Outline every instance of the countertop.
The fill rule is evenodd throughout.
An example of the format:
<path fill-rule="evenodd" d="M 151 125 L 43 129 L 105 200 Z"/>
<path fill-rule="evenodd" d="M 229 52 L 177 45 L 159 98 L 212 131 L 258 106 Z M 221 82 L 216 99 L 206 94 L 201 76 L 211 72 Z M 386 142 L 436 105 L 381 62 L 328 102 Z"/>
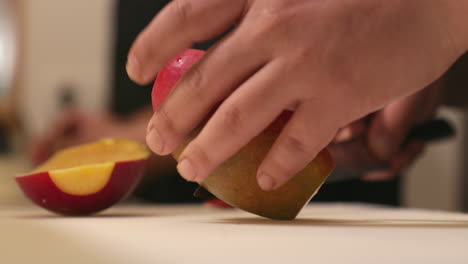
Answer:
<path fill-rule="evenodd" d="M 381 207 L 362 204 L 322 204 L 313 202 L 303 210 L 295 221 L 275 221 L 266 219 L 238 210 L 186 205 L 170 206 L 134 204 L 124 203 L 92 217 L 64 217 L 53 214 L 35 206 L 24 198 L 14 180 L 14 175 L 30 170 L 30 166 L 24 157 L 18 155 L 0 159 L 0 264 L 45 263 L 95 263 L 99 264 L 142 263 L 238 263 L 242 264 L 255 263 L 422 263 L 468 263 L 468 214 L 438 211 Z"/>
<path fill-rule="evenodd" d="M 55 215 L 32 205 L 0 206 L 0 263 L 114 263 L 303 263 L 468 263 L 468 214 L 410 209 L 399 209 L 359 204 L 325 204 L 313 203 L 303 210 L 295 221 L 275 221 L 262 218 L 234 209 L 221 209 L 202 206 L 169 206 L 126 204 L 115 207 L 95 216 L 85 217 L 66 217 Z"/>

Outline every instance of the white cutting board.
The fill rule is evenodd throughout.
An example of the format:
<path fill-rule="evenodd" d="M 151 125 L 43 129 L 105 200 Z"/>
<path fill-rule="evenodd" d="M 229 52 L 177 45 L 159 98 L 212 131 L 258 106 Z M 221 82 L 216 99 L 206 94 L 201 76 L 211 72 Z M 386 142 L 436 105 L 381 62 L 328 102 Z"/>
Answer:
<path fill-rule="evenodd" d="M 167 207 L 124 207 L 112 209 L 100 216 L 66 218 L 53 215 L 39 209 L 11 208 L 0 212 L 0 263 L 88 263 L 137 264 L 152 263 L 207 263 L 266 263 L 270 264 L 283 263 L 435 263 L 466 264 L 468 259 L 468 215 L 433 211 L 394 209 L 362 205 L 316 204 L 305 208 L 296 221 L 274 221 L 261 218 L 236 210 L 213 209 L 195 206 Z"/>

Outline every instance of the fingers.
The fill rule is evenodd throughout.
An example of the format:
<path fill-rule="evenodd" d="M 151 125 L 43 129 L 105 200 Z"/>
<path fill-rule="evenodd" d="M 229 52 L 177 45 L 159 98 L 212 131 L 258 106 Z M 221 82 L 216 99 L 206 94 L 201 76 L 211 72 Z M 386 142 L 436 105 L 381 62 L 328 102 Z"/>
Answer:
<path fill-rule="evenodd" d="M 380 159 L 384 160 L 388 159 L 398 151 L 403 140 L 413 122 L 414 116 L 411 115 L 412 111 L 404 111 L 409 106 L 405 105 L 406 100 L 403 100 L 389 105 L 375 115 L 375 119 L 372 121 L 369 132 L 369 144 L 372 150 Z"/>
<path fill-rule="evenodd" d="M 363 135 L 366 131 L 367 127 L 367 124 L 364 117 L 361 119 L 357 120 L 346 126 L 340 129 L 335 136 L 333 140 L 334 143 L 338 143 L 348 141 L 359 136 Z"/>
<path fill-rule="evenodd" d="M 237 34 L 234 34 L 214 47 L 190 68 L 172 90 L 169 96 L 157 110 L 150 121 L 147 139 L 148 146 L 157 154 L 164 155 L 171 153 L 208 114 L 235 89 L 266 63 L 266 57 L 259 52 L 251 53 L 250 47 L 238 44 L 242 42 L 236 38 Z"/>
<path fill-rule="evenodd" d="M 237 89 L 218 109 L 200 133 L 186 148 L 179 158 L 178 170 L 183 177 L 188 180 L 200 182 L 204 180 L 210 173 L 215 168 L 231 156 L 237 152 L 254 137 L 267 127 L 287 106 L 290 100 L 283 94 L 284 87 L 278 81 L 282 67 L 281 63 L 277 62 L 271 62 L 254 75 Z"/>
<path fill-rule="evenodd" d="M 392 167 L 395 172 L 399 173 L 409 168 L 410 165 L 419 157 L 420 157 L 423 152 L 425 146 L 423 142 L 415 141 L 413 141 L 404 148 L 396 157 L 392 159 L 391 164 Z"/>
<path fill-rule="evenodd" d="M 274 190 L 281 186 L 302 169 L 331 141 L 337 129 L 334 123 L 324 117 L 323 110 L 327 108 L 319 102 L 314 102 L 301 103 L 291 118 L 274 144 L 263 162 L 259 167 L 257 176 L 259 185 L 263 190 Z"/>
<path fill-rule="evenodd" d="M 407 97 L 390 104 L 376 114 L 374 119 L 372 120 L 369 131 L 369 146 L 376 156 L 383 160 L 387 160 L 397 153 L 400 148 L 402 143 L 410 128 L 415 124 L 415 120 L 418 113 L 417 107 L 412 97 Z"/>
<path fill-rule="evenodd" d="M 441 80 L 434 83 L 423 90 L 412 95 L 398 100 L 392 103 L 377 113 L 374 120 L 372 120 L 369 132 L 369 145 L 374 153 L 380 158 L 384 160 L 389 159 L 398 152 L 409 130 L 414 126 L 428 119 L 433 116 L 436 109 L 440 102 L 440 96 Z"/>
<path fill-rule="evenodd" d="M 140 84 L 145 84 L 153 80 L 158 70 L 169 60 L 178 54 L 182 50 L 191 46 L 194 42 L 198 42 L 212 38 L 220 34 L 226 30 L 237 21 L 243 12 L 244 4 L 244 0 L 233 1 L 217 0 L 174 0 L 167 5 L 139 35 L 133 44 L 128 55 L 127 70 L 129 77 L 134 81 Z"/>
<path fill-rule="evenodd" d="M 424 145 L 422 142 L 414 141 L 410 143 L 403 149 L 390 161 L 391 169 L 384 171 L 378 171 L 366 174 L 362 178 L 362 180 L 369 181 L 379 181 L 392 179 L 402 172 L 410 167 L 418 157 L 420 157 L 424 149 Z"/>
<path fill-rule="evenodd" d="M 379 171 L 371 172 L 365 175 L 361 178 L 361 180 L 370 182 L 375 181 L 383 181 L 390 180 L 396 177 L 397 176 L 397 172 L 395 172 L 392 168 L 391 170 Z"/>

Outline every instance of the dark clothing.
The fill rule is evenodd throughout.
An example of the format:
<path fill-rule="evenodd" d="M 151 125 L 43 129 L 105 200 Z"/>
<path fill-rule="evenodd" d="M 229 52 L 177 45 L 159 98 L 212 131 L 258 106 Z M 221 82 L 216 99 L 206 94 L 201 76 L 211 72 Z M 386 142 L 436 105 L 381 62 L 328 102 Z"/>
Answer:
<path fill-rule="evenodd" d="M 346 181 L 329 184 L 324 184 L 321 189 L 313 199 L 313 201 L 337 201 L 354 202 L 375 203 L 396 206 L 401 205 L 400 196 L 400 177 L 391 180 L 381 181 L 367 182 L 359 180 Z"/>
<path fill-rule="evenodd" d="M 111 108 L 114 113 L 120 115 L 128 115 L 151 103 L 151 86 L 141 87 L 130 80 L 126 72 L 125 66 L 128 52 L 133 41 L 141 30 L 150 22 L 152 18 L 164 5 L 166 1 L 128 0 L 117 1 L 115 21 L 115 51 L 113 77 L 111 84 L 112 90 L 112 99 Z"/>
<path fill-rule="evenodd" d="M 140 87 L 130 81 L 125 71 L 125 67 L 128 51 L 137 34 L 149 23 L 154 16 L 168 1 L 144 0 L 120 0 L 117 5 L 115 50 L 115 64 L 112 86 L 113 90 L 112 105 L 112 112 L 121 115 L 127 115 L 151 103 L 151 86 Z M 399 205 L 399 179 L 380 182 L 371 182 L 353 181 L 329 184 L 325 184 L 312 201 L 341 201 L 366 202 L 393 205 Z M 141 187 L 137 193 L 139 197 L 151 202 L 170 203 L 184 203 L 201 201 L 191 196 L 197 185 L 193 183 L 189 183 L 179 177 L 174 169 L 174 174 L 158 176 L 156 182 L 147 184 Z M 200 49 L 207 49 L 214 41 L 194 45 Z"/>
<path fill-rule="evenodd" d="M 115 52 L 112 84 L 112 98 L 111 109 L 113 113 L 120 115 L 128 115 L 151 103 L 151 85 L 143 87 L 139 86 L 130 80 L 126 72 L 125 66 L 128 52 L 135 38 L 145 27 L 152 19 L 158 11 L 162 9 L 169 1 L 159 0 L 122 0 L 117 2 L 115 21 Z M 206 50 L 216 40 L 213 40 L 202 43 L 194 44 L 194 48 Z"/>

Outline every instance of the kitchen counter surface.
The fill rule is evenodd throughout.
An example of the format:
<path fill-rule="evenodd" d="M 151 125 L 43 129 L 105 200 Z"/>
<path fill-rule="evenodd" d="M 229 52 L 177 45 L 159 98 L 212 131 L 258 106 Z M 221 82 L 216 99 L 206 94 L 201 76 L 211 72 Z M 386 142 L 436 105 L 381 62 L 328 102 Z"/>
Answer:
<path fill-rule="evenodd" d="M 398 209 L 358 204 L 315 204 L 306 207 L 295 221 L 275 221 L 262 218 L 235 209 L 220 209 L 203 206 L 166 206 L 126 204 L 115 207 L 95 216 L 85 217 L 68 217 L 58 216 L 31 205 L 4 206 L 0 208 L 0 263 L 7 263 L 152 263 L 358 263 L 468 263 L 468 214 L 410 209 Z"/>

